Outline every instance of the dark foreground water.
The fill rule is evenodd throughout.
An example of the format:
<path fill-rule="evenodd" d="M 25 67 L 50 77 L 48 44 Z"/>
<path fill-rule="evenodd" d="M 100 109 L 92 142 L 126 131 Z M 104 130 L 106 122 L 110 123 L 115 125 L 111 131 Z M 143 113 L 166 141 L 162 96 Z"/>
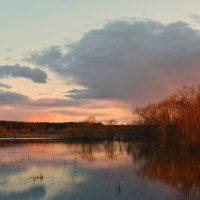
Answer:
<path fill-rule="evenodd" d="M 183 152 L 176 153 L 170 149 L 161 149 L 152 145 L 139 144 L 135 144 L 131 142 L 113 142 L 105 141 L 98 143 L 49 143 L 6 145 L 0 145 L 0 200 L 27 200 L 32 199 L 36 200 L 41 199 L 52 200 L 50 199 L 89 200 L 147 200 L 200 199 L 200 154 L 191 154 Z"/>

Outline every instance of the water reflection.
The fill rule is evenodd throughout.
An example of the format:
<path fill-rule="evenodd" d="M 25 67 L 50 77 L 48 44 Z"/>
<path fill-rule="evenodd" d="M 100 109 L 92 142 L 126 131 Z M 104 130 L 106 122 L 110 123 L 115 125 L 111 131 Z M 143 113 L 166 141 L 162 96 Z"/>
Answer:
<path fill-rule="evenodd" d="M 85 200 L 102 199 L 106 200 L 119 199 L 137 199 L 146 200 L 153 199 L 157 200 L 164 199 L 200 199 L 200 159 L 199 154 L 180 152 L 176 153 L 171 149 L 161 149 L 156 146 L 144 144 L 136 144 L 132 142 L 116 142 L 104 141 L 96 143 L 74 143 L 28 144 L 8 145 L 0 146 L 0 199 L 4 200 L 19 199 L 81 199 Z"/>
<path fill-rule="evenodd" d="M 168 148 L 159 149 L 161 148 L 154 146 L 150 149 L 149 146 L 141 145 L 140 150 L 136 157 L 140 159 L 145 159 L 144 165 L 140 169 L 138 174 L 142 177 L 146 177 L 152 180 L 159 180 L 168 185 L 172 188 L 175 188 L 179 193 L 180 199 L 200 199 L 200 152 L 190 152 L 180 151 Z"/>
<path fill-rule="evenodd" d="M 36 199 L 34 200 L 41 199 L 45 196 L 45 190 L 44 186 L 37 186 L 32 188 L 31 188 L 26 191 L 20 192 L 10 192 L 9 194 L 1 193 L 0 194 L 0 199 L 6 199 L 25 200 L 30 199 L 31 196 L 31 199 Z"/>

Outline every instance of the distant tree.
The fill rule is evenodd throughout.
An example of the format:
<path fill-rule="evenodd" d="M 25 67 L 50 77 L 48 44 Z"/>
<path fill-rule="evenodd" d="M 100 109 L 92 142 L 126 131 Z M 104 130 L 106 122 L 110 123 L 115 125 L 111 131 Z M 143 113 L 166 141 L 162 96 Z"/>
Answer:
<path fill-rule="evenodd" d="M 116 121 L 118 120 L 112 119 L 109 120 L 105 123 L 108 125 L 117 125 L 118 122 Z"/>
<path fill-rule="evenodd" d="M 88 116 L 85 120 L 86 123 L 96 123 L 97 121 L 95 117 L 93 116 Z"/>

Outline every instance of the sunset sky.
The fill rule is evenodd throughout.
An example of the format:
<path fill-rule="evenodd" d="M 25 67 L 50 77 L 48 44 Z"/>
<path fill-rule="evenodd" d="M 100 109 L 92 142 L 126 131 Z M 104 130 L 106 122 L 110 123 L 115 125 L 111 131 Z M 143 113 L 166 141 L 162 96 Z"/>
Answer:
<path fill-rule="evenodd" d="M 4 120 L 65 122 L 63 121 L 83 121 L 87 116 L 92 115 L 96 117 L 98 121 L 105 121 L 109 119 L 115 119 L 120 123 L 130 123 L 133 119 L 132 111 L 139 105 L 160 100 L 184 85 L 200 83 L 200 0 L 194 0 L 108 0 L 0 0 L 0 119 Z"/>

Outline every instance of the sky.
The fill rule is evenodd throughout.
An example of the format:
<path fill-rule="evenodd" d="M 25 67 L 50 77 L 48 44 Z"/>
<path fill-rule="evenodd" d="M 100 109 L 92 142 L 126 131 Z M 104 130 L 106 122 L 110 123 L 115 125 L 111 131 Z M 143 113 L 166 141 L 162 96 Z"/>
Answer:
<path fill-rule="evenodd" d="M 134 119 L 133 111 L 138 106 L 161 100 L 184 85 L 198 84 L 200 79 L 200 2 L 196 0 L 167 0 L 108 0 L 27 0 L 0 0 L 0 25 L 1 29 L 0 40 L 0 120 L 61 122 L 70 121 L 82 121 L 89 116 L 94 116 L 100 121 L 104 122 L 110 119 L 115 119 L 120 123 L 131 123 Z"/>

